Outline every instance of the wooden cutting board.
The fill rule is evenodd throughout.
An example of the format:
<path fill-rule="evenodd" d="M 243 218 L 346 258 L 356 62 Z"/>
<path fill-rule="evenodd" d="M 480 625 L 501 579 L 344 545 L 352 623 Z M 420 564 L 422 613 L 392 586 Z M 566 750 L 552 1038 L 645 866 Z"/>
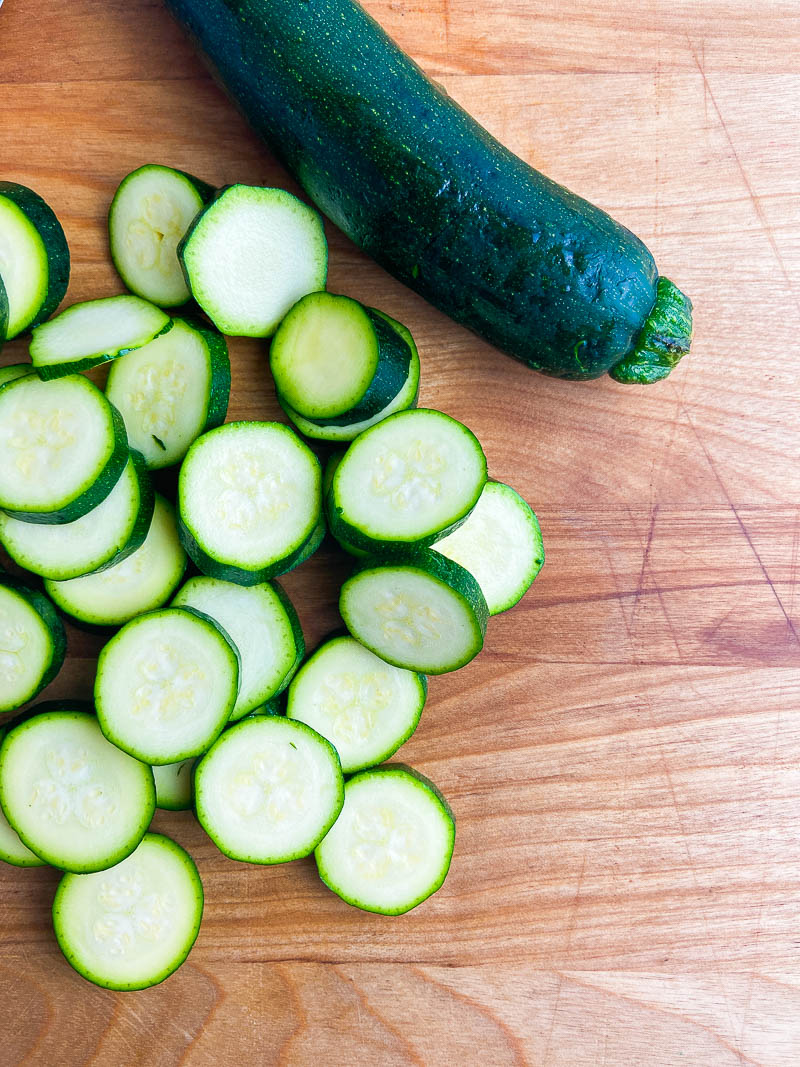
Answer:
<path fill-rule="evenodd" d="M 186 814 L 158 813 L 156 823 L 195 855 L 206 887 L 205 922 L 189 963 L 161 987 L 114 995 L 86 984 L 60 959 L 48 924 L 55 870 L 0 872 L 0 1027 L 3 1064 L 425 1064 L 532 1064 L 544 1067 L 786 1065 L 800 1063 L 800 601 L 796 588 L 799 546 L 800 14 L 794 0 L 499 0 L 367 0 L 367 7 L 449 92 L 524 158 L 608 210 L 647 240 L 663 270 L 695 299 L 695 350 L 666 383 L 648 388 L 563 383 L 536 376 L 462 330 L 383 273 L 330 226 L 331 287 L 383 308 L 414 330 L 423 358 L 422 401 L 467 422 L 485 444 L 493 477 L 512 482 L 538 510 L 546 543 L 546 569 L 517 610 L 492 620 L 483 656 L 456 674 L 433 680 L 422 725 L 401 756 L 437 781 L 456 811 L 459 832 L 452 871 L 442 892 L 404 918 L 370 916 L 349 908 L 320 885 L 310 860 L 268 870 L 227 861 Z M 146 160 L 174 164 L 217 184 L 236 181 L 294 186 L 217 89 L 158 0 L 7 0 L 0 13 L 0 174 L 41 191 L 62 218 L 74 255 L 71 301 L 120 291 L 106 251 L 105 211 L 119 178 Z M 311 646 L 336 623 L 335 596 L 347 564 L 328 546 L 286 581 Z M 261 343 L 234 341 L 231 417 L 279 417 Z M 88 694 L 97 642 L 70 629 L 70 659 L 48 695 Z M 25 355 L 19 341 L 5 348 L 4 363 Z"/>

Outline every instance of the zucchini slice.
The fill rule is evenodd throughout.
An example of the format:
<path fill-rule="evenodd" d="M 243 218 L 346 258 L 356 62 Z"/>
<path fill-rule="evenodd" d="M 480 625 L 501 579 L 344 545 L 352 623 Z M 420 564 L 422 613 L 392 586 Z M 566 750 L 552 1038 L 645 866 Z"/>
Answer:
<path fill-rule="evenodd" d="M 321 216 L 286 190 L 238 184 L 223 188 L 195 220 L 177 250 L 192 296 L 221 332 L 232 335 L 259 337 L 271 336 L 286 313 L 302 296 L 325 288 L 327 273 L 327 248 Z"/>
<path fill-rule="evenodd" d="M 341 615 L 352 636 L 388 663 L 420 673 L 440 674 L 461 668 L 482 650 L 488 614 L 487 603 L 475 578 L 460 565 L 431 550 L 416 550 L 387 563 L 372 558 L 365 560 L 342 586 L 339 605 Z"/>
<path fill-rule="evenodd" d="M 7 575 L 0 573 L 0 712 L 15 710 L 33 698 L 56 677 L 64 661 L 66 650 L 66 634 L 62 623 L 52 604 L 45 595 Z"/>
<path fill-rule="evenodd" d="M 47 380 L 77 373 L 115 359 L 148 343 L 171 329 L 172 321 L 163 310 L 137 296 L 121 295 L 71 305 L 55 317 L 34 330 L 30 346 L 31 362 L 41 378 Z"/>
<path fill-rule="evenodd" d="M 405 326 L 376 309 L 370 309 L 388 323 L 401 337 L 406 343 L 410 351 L 410 357 L 406 379 L 399 390 L 383 409 L 373 416 L 362 421 L 342 423 L 330 422 L 323 424 L 305 418 L 292 408 L 283 397 L 278 396 L 278 400 L 286 414 L 301 434 L 309 438 L 335 442 L 340 441 L 347 442 L 355 439 L 360 433 L 393 414 L 416 406 L 418 397 L 420 376 L 420 361 L 417 347 L 411 334 Z"/>
<path fill-rule="evenodd" d="M 214 187 L 189 174 L 158 164 L 146 164 L 133 171 L 122 180 L 110 205 L 108 223 L 111 257 L 122 280 L 131 292 L 162 307 L 174 307 L 186 303 L 190 296 L 177 255 L 177 247 L 195 217 L 214 194 Z"/>
<path fill-rule="evenodd" d="M 156 493 L 153 515 L 148 533 L 142 546 L 121 562 L 115 563 L 99 572 L 64 581 L 45 580 L 45 590 L 60 609 L 85 625 L 102 627 L 119 626 L 140 614 L 157 609 L 167 602 L 182 579 L 187 563 L 186 555 L 180 543 L 174 511 L 164 498 Z"/>
<path fill-rule="evenodd" d="M 399 412 L 372 427 L 354 441 L 335 470 L 327 498 L 329 528 L 335 537 L 359 549 L 383 553 L 432 544 L 458 525 L 474 507 L 487 479 L 485 455 L 476 437 L 467 427 L 442 412 L 426 409 Z"/>
<path fill-rule="evenodd" d="M 377 313 L 348 297 L 322 292 L 309 294 L 292 307 L 279 325 L 270 349 L 270 365 L 278 396 L 295 412 L 318 423 L 348 424 L 361 422 L 379 413 L 394 399 L 408 377 L 412 352 L 405 340 Z"/>
<path fill-rule="evenodd" d="M 231 720 L 237 720 L 283 691 L 294 675 L 306 651 L 301 626 L 294 607 L 282 588 L 275 581 L 251 586 L 244 586 L 207 577 L 195 577 L 186 582 L 173 600 L 173 606 L 194 608 L 218 622 L 236 645 L 241 659 L 239 693 L 230 716 Z"/>
<path fill-rule="evenodd" d="M 350 774 L 385 761 L 412 735 L 419 722 L 426 698 L 427 684 L 424 675 L 389 665 L 349 636 L 338 636 L 322 644 L 300 669 L 288 688 L 287 717 L 307 724 L 329 740 L 337 750 L 344 774 Z"/>
<path fill-rule="evenodd" d="M 13 559 L 22 567 L 42 577 L 60 581 L 92 573 L 121 562 L 142 546 L 150 527 L 154 506 L 153 489 L 142 458 L 138 453 L 132 452 L 123 473 L 110 493 L 96 508 L 70 523 L 45 525 L 21 521 L 0 512 L 0 541 Z"/>
<path fill-rule="evenodd" d="M 66 710 L 40 713 L 10 729 L 0 748 L 0 803 L 6 817 L 23 842 L 42 859 L 56 867 L 75 872 L 104 871 L 129 855 L 144 836 L 155 809 L 155 789 L 151 768 L 129 756 L 105 740 L 94 714 Z"/>
<path fill-rule="evenodd" d="M 330 743 L 308 726 L 277 716 L 249 716 L 226 731 L 197 765 L 195 773 L 195 808 L 200 824 L 222 852 L 233 859 L 262 864 L 280 863 L 310 855 L 334 823 L 343 805 L 343 779 L 339 758 Z"/>
<path fill-rule="evenodd" d="M 287 425 L 268 422 L 233 422 L 206 433 L 192 445 L 182 465 L 179 478 L 179 509 L 181 538 L 188 553 L 199 569 L 209 576 L 246 585 L 258 584 L 289 570 L 298 562 L 319 522 L 321 511 L 321 474 L 318 459 Z"/>
<path fill-rule="evenodd" d="M 46 866 L 45 862 L 23 844 L 15 830 L 11 826 L 0 809 L 0 860 L 11 865 L 24 868 Z"/>
<path fill-rule="evenodd" d="M 157 765 L 152 767 L 155 782 L 156 794 L 156 806 L 161 809 L 176 811 L 191 809 L 193 801 L 193 770 L 198 758 L 194 757 L 173 764 Z"/>
<path fill-rule="evenodd" d="M 360 772 L 346 783 L 344 807 L 334 826 L 316 850 L 315 856 L 320 877 L 330 889 L 348 903 L 361 909 L 388 915 L 403 914 L 421 903 L 442 886 L 449 869 L 455 841 L 455 818 L 447 802 L 430 780 L 402 765 L 389 765 Z"/>
<path fill-rule="evenodd" d="M 105 394 L 122 414 L 131 446 L 141 452 L 151 470 L 170 466 L 182 460 L 191 444 L 203 433 L 223 423 L 227 412 L 231 379 L 230 364 L 225 339 L 216 331 L 176 318 L 169 332 L 115 361 L 110 371 Z"/>
<path fill-rule="evenodd" d="M 185 961 L 198 935 L 203 913 L 203 887 L 196 865 L 187 852 L 168 837 L 148 832 L 133 853 L 110 870 L 95 874 L 67 874 L 60 880 L 53 903 L 53 924 L 57 942 L 68 963 L 88 981 L 111 990 L 137 990 L 156 985 L 175 971 Z"/>
<path fill-rule="evenodd" d="M 7 383 L 34 372 L 31 364 L 11 364 L 0 368 L 0 388 Z"/>
<path fill-rule="evenodd" d="M 81 517 L 104 501 L 118 481 L 129 459 L 126 434 L 122 418 L 96 386 L 85 377 L 72 375 L 57 382 L 44 382 L 34 375 L 27 375 L 7 383 L 0 391 L 0 453 L 5 456 L 0 468 L 0 508 L 25 522 L 68 523 Z"/>
<path fill-rule="evenodd" d="M 0 860 L 11 865 L 24 868 L 44 866 L 45 862 L 23 844 L 15 830 L 11 826 L 0 808 Z M 0 744 L 7 733 L 7 728 L 3 725 L 0 729 Z"/>
<path fill-rule="evenodd" d="M 490 615 L 495 615 L 513 607 L 530 587 L 544 563 L 544 552 L 540 527 L 535 514 L 525 500 L 510 486 L 494 481 L 488 481 L 476 506 L 461 526 L 435 544 L 435 551 L 457 562 L 476 578 L 486 599 Z"/>
<path fill-rule="evenodd" d="M 175 763 L 205 752 L 221 732 L 234 707 L 239 687 L 239 652 L 221 626 L 197 611 L 171 607 L 143 615 L 127 623 L 105 646 L 99 656 L 94 693 L 98 719 L 104 735 L 121 750 L 152 765 Z"/>
<path fill-rule="evenodd" d="M 27 187 L 9 181 L 0 181 L 0 278 L 6 295 L 7 317 L 4 337 L 9 340 L 46 319 L 54 312 L 66 293 L 70 271 L 70 255 L 63 229 L 52 210 L 40 196 Z"/>

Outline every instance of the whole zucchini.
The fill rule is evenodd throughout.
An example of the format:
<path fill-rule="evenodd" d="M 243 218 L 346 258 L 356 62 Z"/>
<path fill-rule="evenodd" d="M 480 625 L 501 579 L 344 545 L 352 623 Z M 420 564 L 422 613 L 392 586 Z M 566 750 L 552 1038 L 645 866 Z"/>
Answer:
<path fill-rule="evenodd" d="M 649 383 L 665 377 L 690 346 L 692 304 L 671 282 L 658 276 L 652 255 L 638 238 L 599 209 L 545 177 L 497 142 L 400 50 L 354 0 L 167 0 L 167 5 L 192 35 L 251 124 L 292 172 L 317 206 L 381 265 L 444 312 L 533 369 L 562 378 L 591 379 L 608 372 L 620 382 Z"/>

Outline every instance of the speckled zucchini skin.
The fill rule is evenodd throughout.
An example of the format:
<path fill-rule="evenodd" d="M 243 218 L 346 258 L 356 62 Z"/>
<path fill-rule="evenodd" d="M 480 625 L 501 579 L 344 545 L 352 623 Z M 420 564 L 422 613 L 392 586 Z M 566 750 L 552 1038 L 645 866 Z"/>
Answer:
<path fill-rule="evenodd" d="M 253 127 L 285 163 L 320 209 L 382 266 L 447 314 L 532 368 L 561 378 L 586 379 L 600 376 L 631 355 L 649 318 L 658 317 L 656 263 L 642 242 L 602 211 L 543 176 L 502 146 L 421 71 L 353 0 L 166 0 L 168 6 L 194 38 Z M 637 356 L 632 382 L 663 378 L 688 347 L 688 336 L 677 354 L 673 341 L 667 360 L 659 353 L 650 377 Z"/>
<path fill-rule="evenodd" d="M 1 352 L 5 340 L 8 321 L 8 302 L 5 287 L 0 276 L 0 350 Z"/>

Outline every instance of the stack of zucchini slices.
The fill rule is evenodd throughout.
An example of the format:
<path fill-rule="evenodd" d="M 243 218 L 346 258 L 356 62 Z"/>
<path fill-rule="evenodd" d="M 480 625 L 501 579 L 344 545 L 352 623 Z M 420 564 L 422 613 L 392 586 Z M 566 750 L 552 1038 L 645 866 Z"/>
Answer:
<path fill-rule="evenodd" d="M 165 979 L 186 957 L 199 931 L 204 896 L 196 866 L 181 846 L 149 829 L 154 809 L 191 809 L 220 850 L 236 860 L 271 865 L 314 854 L 321 879 L 350 905 L 385 914 L 406 913 L 442 886 L 456 839 L 454 815 L 434 784 L 402 763 L 385 763 L 414 733 L 424 708 L 428 678 L 466 665 L 483 647 L 488 618 L 516 604 L 544 562 L 540 530 L 533 511 L 511 487 L 488 479 L 485 452 L 470 429 L 441 411 L 417 407 L 421 361 L 410 331 L 383 312 L 326 290 L 327 250 L 320 216 L 286 191 L 237 185 L 218 191 L 184 172 L 148 164 L 124 178 L 109 210 L 110 253 L 130 293 L 75 304 L 51 318 L 67 287 L 70 253 L 53 211 L 31 190 L 0 182 L 0 247 L 12 248 L 12 263 L 0 262 L 0 333 L 11 338 L 31 328 L 30 362 L 0 368 L 0 542 L 30 581 L 0 574 L 0 712 L 21 709 L 53 679 L 65 658 L 66 636 L 59 612 L 108 636 L 98 661 L 92 706 L 62 701 L 28 709 L 4 726 L 0 747 L 0 858 L 21 867 L 50 864 L 64 871 L 52 908 L 56 937 L 68 961 L 87 979 L 113 989 L 139 989 Z M 276 578 L 309 559 L 328 532 L 355 561 L 338 602 L 346 630 L 327 639 L 308 658 L 298 613 Z M 265 421 L 225 422 L 232 378 L 224 333 L 272 339 L 269 358 L 279 402 L 294 426 Z M 176 507 L 153 488 L 152 473 L 179 464 Z M 324 466 L 296 431 L 312 441 L 342 443 Z M 81 372 L 109 363 L 104 392 Z M 194 299 L 195 314 L 174 311 Z"/>

